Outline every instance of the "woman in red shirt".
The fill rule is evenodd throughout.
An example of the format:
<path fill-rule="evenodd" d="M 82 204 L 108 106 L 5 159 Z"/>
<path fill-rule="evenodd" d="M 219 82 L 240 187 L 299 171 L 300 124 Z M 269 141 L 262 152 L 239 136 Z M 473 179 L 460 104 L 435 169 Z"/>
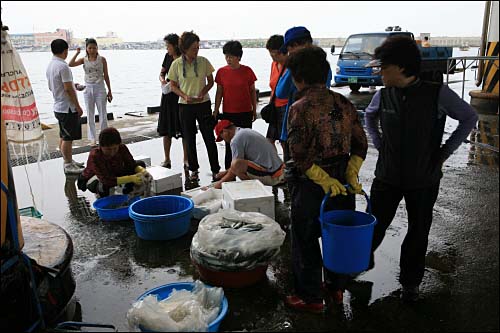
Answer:
<path fill-rule="evenodd" d="M 273 62 L 272 61 L 270 80 L 269 85 L 271 89 L 271 98 L 273 97 L 278 82 L 280 78 L 286 71 L 285 64 L 289 55 L 280 52 L 280 48 L 284 43 L 284 37 L 281 35 L 273 35 L 268 40 L 266 44 L 266 49 L 268 50 Z M 274 145 L 275 141 L 280 139 L 283 119 L 288 99 L 283 99 L 275 98 L 274 105 L 278 112 L 276 123 L 270 123 L 268 129 L 266 136 L 270 142 Z"/>
<path fill-rule="evenodd" d="M 215 81 L 217 84 L 215 107 L 213 114 L 214 118 L 226 119 L 230 121 L 238 127 L 247 128 L 252 128 L 252 122 L 256 120 L 256 97 L 255 82 L 257 79 L 253 71 L 250 67 L 240 64 L 241 59 L 243 52 L 241 43 L 238 41 L 229 41 L 223 47 L 223 51 L 228 65 L 221 68 L 217 71 Z M 226 171 L 230 167 L 232 159 L 230 146 L 226 143 L 225 165 Z M 219 116 L 221 102 L 223 105 L 223 114 Z"/>

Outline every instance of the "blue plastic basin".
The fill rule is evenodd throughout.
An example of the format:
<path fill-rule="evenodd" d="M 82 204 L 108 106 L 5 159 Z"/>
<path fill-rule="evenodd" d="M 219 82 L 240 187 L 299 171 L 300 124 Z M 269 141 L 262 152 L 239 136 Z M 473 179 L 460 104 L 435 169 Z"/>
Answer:
<path fill-rule="evenodd" d="M 191 199 L 180 196 L 172 195 L 163 195 L 141 199 L 129 206 L 129 215 L 134 221 L 137 235 L 142 239 L 149 240 L 167 240 L 177 238 L 182 236 L 188 232 L 193 211 L 194 205 Z"/>
<path fill-rule="evenodd" d="M 161 301 L 169 296 L 174 289 L 179 290 L 185 289 L 191 291 L 194 287 L 194 283 L 190 282 L 183 282 L 179 283 L 174 283 L 163 285 L 153 289 L 147 291 L 137 298 L 137 302 L 149 295 L 157 295 L 157 300 Z M 211 322 L 208 327 L 208 332 L 217 332 L 221 322 L 227 313 L 228 309 L 228 303 L 226 297 L 224 296 L 222 301 L 222 305 L 219 314 L 216 319 Z M 152 332 L 140 326 L 139 325 L 140 330 L 144 332 Z"/>
<path fill-rule="evenodd" d="M 129 211 L 129 206 L 117 208 L 109 208 L 107 207 L 119 205 L 125 202 L 129 199 L 128 195 L 112 195 L 110 196 L 104 197 L 97 200 L 93 203 L 93 206 L 96 210 L 101 220 L 106 221 L 113 221 L 128 220 L 129 218 L 128 209 Z M 140 199 L 140 195 L 130 200 L 130 204 Z"/>

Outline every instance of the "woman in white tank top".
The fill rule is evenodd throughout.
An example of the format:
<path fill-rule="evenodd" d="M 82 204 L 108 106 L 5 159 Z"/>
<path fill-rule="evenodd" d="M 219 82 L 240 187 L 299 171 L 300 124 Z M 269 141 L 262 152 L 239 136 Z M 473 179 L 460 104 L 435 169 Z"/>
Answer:
<path fill-rule="evenodd" d="M 106 102 L 112 100 L 112 96 L 106 59 L 98 54 L 98 49 L 96 40 L 89 37 L 86 41 L 86 56 L 77 60 L 76 59 L 80 52 L 80 48 L 77 48 L 77 52 L 69 62 L 69 67 L 83 66 L 85 73 L 85 82 L 86 86 L 84 92 L 84 96 L 87 112 L 87 134 L 92 146 L 96 146 L 96 139 L 95 116 L 96 105 L 99 113 L 100 130 L 107 128 L 107 119 Z M 106 94 L 105 81 L 109 90 Z"/>

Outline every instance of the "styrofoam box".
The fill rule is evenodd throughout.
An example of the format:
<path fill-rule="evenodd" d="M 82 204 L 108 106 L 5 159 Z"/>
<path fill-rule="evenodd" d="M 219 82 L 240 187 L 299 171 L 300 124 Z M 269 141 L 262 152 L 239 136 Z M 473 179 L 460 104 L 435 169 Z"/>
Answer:
<path fill-rule="evenodd" d="M 244 212 L 259 212 L 275 220 L 275 205 L 274 196 L 271 191 L 258 180 L 246 180 L 244 181 L 226 182 L 222 183 L 223 208 L 229 208 Z"/>
<path fill-rule="evenodd" d="M 133 157 L 135 161 L 143 161 L 146 165 L 147 167 L 151 166 L 151 158 L 148 156 L 142 155 L 138 155 L 140 156 L 135 156 Z"/>
<path fill-rule="evenodd" d="M 159 166 L 153 166 L 145 169 L 151 174 L 153 180 L 151 186 L 151 190 L 154 194 L 158 194 L 170 190 L 175 189 L 182 188 L 182 180 L 181 173 L 176 172 L 170 169 Z"/>

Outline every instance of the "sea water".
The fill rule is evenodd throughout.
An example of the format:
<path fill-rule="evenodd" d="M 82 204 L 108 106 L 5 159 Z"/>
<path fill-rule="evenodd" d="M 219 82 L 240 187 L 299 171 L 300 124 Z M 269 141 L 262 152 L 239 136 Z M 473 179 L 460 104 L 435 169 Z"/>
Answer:
<path fill-rule="evenodd" d="M 160 105 L 161 95 L 161 87 L 159 76 L 166 50 L 100 50 L 99 54 L 107 58 L 109 76 L 113 95 L 113 101 L 107 104 L 107 111 L 112 112 L 115 118 L 123 115 L 128 112 L 140 111 L 146 113 L 147 107 Z M 22 52 L 20 55 L 32 85 L 41 121 L 47 124 L 57 123 L 53 113 L 53 100 L 51 92 L 49 91 L 45 73 L 52 56 L 52 52 Z M 257 78 L 256 87 L 261 92 L 270 90 L 269 85 L 270 70 L 272 61 L 268 51 L 264 48 L 244 48 L 241 63 L 252 68 Z M 218 69 L 226 65 L 222 49 L 200 49 L 199 55 L 207 58 L 215 68 L 214 79 Z M 84 73 L 83 66 L 72 67 L 74 82 L 84 84 Z M 324 48 L 334 76 L 338 55 L 331 55 L 329 48 Z M 477 55 L 477 48 L 472 48 L 467 51 L 461 51 L 454 47 L 453 56 Z M 77 92 L 79 102 L 86 116 L 86 110 L 83 96 L 83 92 Z M 209 92 L 213 104 L 215 101 L 216 85 Z M 70 50 L 66 62 L 75 54 L 75 50 Z"/>

